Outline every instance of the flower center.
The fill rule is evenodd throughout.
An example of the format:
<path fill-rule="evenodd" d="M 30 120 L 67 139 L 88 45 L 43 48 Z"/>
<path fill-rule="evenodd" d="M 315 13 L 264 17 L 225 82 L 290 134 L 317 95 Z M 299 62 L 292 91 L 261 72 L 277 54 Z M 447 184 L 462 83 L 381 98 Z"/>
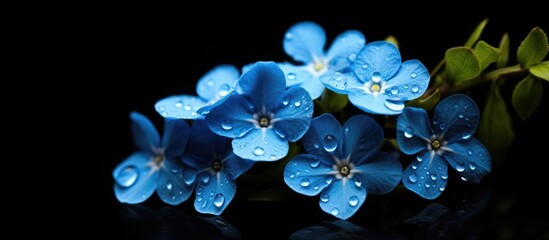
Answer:
<path fill-rule="evenodd" d="M 265 117 L 261 117 L 259 120 L 259 126 L 265 128 L 269 126 L 270 122 L 269 118 Z"/>
<path fill-rule="evenodd" d="M 217 172 L 218 171 L 220 171 L 222 167 L 222 163 L 219 161 L 214 161 L 212 165 L 212 169 Z"/>
<path fill-rule="evenodd" d="M 325 64 L 321 61 L 316 61 L 318 62 L 315 62 L 314 66 L 314 70 L 317 72 L 319 72 L 325 68 Z"/>
<path fill-rule="evenodd" d="M 345 165 L 346 166 L 342 166 L 339 170 L 339 173 L 345 177 L 348 175 L 349 175 L 350 171 L 349 167 Z"/>
<path fill-rule="evenodd" d="M 372 84 L 370 89 L 372 93 L 373 92 L 380 92 L 381 88 L 379 84 L 375 83 L 373 84 Z"/>
<path fill-rule="evenodd" d="M 440 140 L 433 140 L 431 143 L 432 148 L 435 150 L 439 149 L 441 145 L 439 141 Z"/>
<path fill-rule="evenodd" d="M 153 158 L 153 162 L 158 166 L 162 165 L 161 164 L 164 160 L 164 155 L 160 153 L 160 154 L 155 155 Z"/>

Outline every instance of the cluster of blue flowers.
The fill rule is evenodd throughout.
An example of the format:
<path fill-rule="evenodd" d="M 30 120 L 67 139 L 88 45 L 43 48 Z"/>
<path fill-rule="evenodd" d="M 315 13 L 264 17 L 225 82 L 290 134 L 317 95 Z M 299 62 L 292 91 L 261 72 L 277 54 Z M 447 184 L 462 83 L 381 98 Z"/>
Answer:
<path fill-rule="evenodd" d="M 445 98 L 435 107 L 431 126 L 427 112 L 423 109 L 405 106 L 406 102 L 420 97 L 428 87 L 430 79 L 429 72 L 419 60 L 402 61 L 398 48 L 390 42 L 382 41 L 367 43 L 363 34 L 355 30 L 345 31 L 336 38 L 328 51 L 324 51 L 326 36 L 324 30 L 314 22 L 300 22 L 291 27 L 284 35 L 283 44 L 285 52 L 301 65 L 283 62 L 260 61 L 243 67 L 242 71 L 231 65 L 218 65 L 197 81 L 196 96 L 186 95 L 170 96 L 160 100 L 154 105 L 157 112 L 166 119 L 162 138 L 149 119 L 137 112 L 130 113 L 134 141 L 139 150 L 116 167 L 113 172 L 115 195 L 120 202 L 134 204 L 147 200 L 155 191 L 163 202 L 176 206 L 188 199 L 194 190 L 194 205 L 197 212 L 220 215 L 236 195 L 236 179 L 251 168 L 256 161 L 277 161 L 289 155 L 289 142 L 300 142 L 305 152 L 292 156 L 284 170 L 284 182 L 294 191 L 309 196 L 320 195 L 319 203 L 322 210 L 340 219 L 351 218 L 365 201 L 368 194 L 388 194 L 401 182 L 408 189 L 427 199 L 435 199 L 444 191 L 448 177 L 448 165 L 457 171 L 463 180 L 477 182 L 490 171 L 490 157 L 485 147 L 472 136 L 479 122 L 479 111 L 475 103 L 466 95 L 458 94 Z M 353 105 L 366 113 L 352 116 L 342 125 L 329 113 L 315 115 L 314 103 L 326 90 L 345 95 Z M 384 142 L 384 129 L 372 118 L 371 114 L 384 115 L 397 115 L 397 142 L 401 152 L 408 155 L 417 154 L 416 160 L 403 170 L 401 163 L 393 155 L 379 150 Z"/>

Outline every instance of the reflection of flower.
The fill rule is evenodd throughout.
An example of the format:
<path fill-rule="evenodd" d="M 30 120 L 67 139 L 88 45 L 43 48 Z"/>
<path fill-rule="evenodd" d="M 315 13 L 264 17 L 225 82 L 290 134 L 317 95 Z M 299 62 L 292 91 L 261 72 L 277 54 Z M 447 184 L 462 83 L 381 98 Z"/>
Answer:
<path fill-rule="evenodd" d="M 399 114 L 404 107 L 405 101 L 411 100 L 419 97 L 424 93 L 428 86 L 430 78 L 428 71 L 422 63 L 417 60 L 409 60 L 401 63 L 401 56 L 399 51 L 393 44 L 383 41 L 377 41 L 365 45 L 357 55 L 356 59 L 353 66 L 354 71 L 346 73 L 336 72 L 324 75 L 320 79 L 330 90 L 342 94 L 347 94 L 352 104 L 366 112 L 375 114 L 392 115 Z"/>
<path fill-rule="evenodd" d="M 339 220 L 331 222 L 324 222 L 323 224 L 316 226 L 308 227 L 295 232 L 288 238 L 291 240 L 299 240 L 322 239 L 327 240 L 350 239 L 354 239 L 358 240 L 363 239 L 405 239 L 404 237 L 398 234 L 390 232 L 376 231 L 369 230 L 362 227 L 356 225 L 346 220 Z"/>
<path fill-rule="evenodd" d="M 240 75 L 239 70 L 232 65 L 222 64 L 213 68 L 201 77 L 198 81 L 196 89 L 198 96 L 182 95 L 169 96 L 158 101 L 155 105 L 156 111 L 162 116 L 168 118 L 197 119 L 203 118 L 203 115 L 199 113 L 201 108 L 211 105 L 228 95 L 234 88 L 234 84 Z"/>
<path fill-rule="evenodd" d="M 285 34 L 283 44 L 285 52 L 292 57 L 296 61 L 305 64 L 297 66 L 288 63 L 280 63 L 279 65 L 286 74 L 287 87 L 300 86 L 307 90 L 313 99 L 319 98 L 325 88 L 319 79 L 320 75 L 336 71 L 342 72 L 347 71 L 355 57 L 357 52 L 363 47 L 366 40 L 363 34 L 356 30 L 349 30 L 344 32 L 337 37 L 327 52 L 323 52 L 326 41 L 326 35 L 322 27 L 313 22 L 305 21 L 293 25 Z"/>
<path fill-rule="evenodd" d="M 372 118 L 366 115 L 356 115 L 350 118 L 342 127 L 336 119 L 330 114 L 324 114 L 312 120 L 311 126 L 302 139 L 303 145 L 308 154 L 301 154 L 297 155 L 287 163 L 284 172 L 284 179 L 288 186 L 299 193 L 310 196 L 320 194 L 320 206 L 324 211 L 342 219 L 346 219 L 352 216 L 365 201 L 367 193 L 384 194 L 393 190 L 400 181 L 402 172 L 401 164 L 389 154 L 377 150 L 383 140 L 383 130 Z"/>
<path fill-rule="evenodd" d="M 197 170 L 197 177 L 196 196 L 194 206 L 197 211 L 203 213 L 208 213 L 217 215 L 221 214 L 226 207 L 232 200 L 236 192 L 236 178 L 246 171 L 252 166 L 254 162 L 237 157 L 233 152 L 229 142 L 230 139 L 211 132 L 204 120 L 198 120 L 193 124 L 190 135 L 187 150 L 183 157 L 183 162 L 193 167 Z"/>
<path fill-rule="evenodd" d="M 276 161 L 286 156 L 289 148 L 288 141 L 294 142 L 301 138 L 308 128 L 310 123 L 313 111 L 313 105 L 309 94 L 303 88 L 295 87 L 286 90 L 284 74 L 274 62 L 257 62 L 246 72 L 240 78 L 237 83 L 238 92 L 234 92 L 214 107 L 206 115 L 206 120 L 211 130 L 220 135 L 232 138 L 233 152 L 239 157 L 256 161 Z"/>
<path fill-rule="evenodd" d="M 478 183 L 482 177 L 490 172 L 491 166 L 490 156 L 487 150 L 476 138 L 472 136 L 479 122 L 479 111 L 474 101 L 465 95 L 455 94 L 441 101 L 434 109 L 433 121 L 434 129 L 429 123 L 427 112 L 423 109 L 410 107 L 404 109 L 403 113 L 397 118 L 397 138 L 401 151 L 406 154 L 413 154 L 418 153 L 416 159 L 405 170 L 403 174 L 403 182 L 405 187 L 427 199 L 436 199 L 445 188 L 448 176 L 447 168 L 448 164 L 457 171 L 463 180 Z"/>
<path fill-rule="evenodd" d="M 139 151 L 131 155 L 114 169 L 113 174 L 116 183 L 114 187 L 115 195 L 120 202 L 133 204 L 142 202 L 149 198 L 153 193 L 156 190 L 161 200 L 169 204 L 176 205 L 187 199 L 190 195 L 194 186 L 194 170 L 183 165 L 178 158 L 184 151 L 189 135 L 189 127 L 185 121 L 173 119 L 165 119 L 164 135 L 162 140 L 157 131 L 152 123 L 148 118 L 141 114 L 133 111 L 130 115 L 132 122 L 132 132 L 135 144 L 139 147 Z"/>

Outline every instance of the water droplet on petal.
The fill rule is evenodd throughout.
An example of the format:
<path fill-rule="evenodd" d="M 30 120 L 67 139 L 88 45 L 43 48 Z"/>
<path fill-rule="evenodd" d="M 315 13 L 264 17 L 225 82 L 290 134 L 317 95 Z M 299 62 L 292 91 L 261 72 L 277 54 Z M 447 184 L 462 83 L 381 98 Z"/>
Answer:
<path fill-rule="evenodd" d="M 417 73 L 413 72 L 412 71 L 411 76 L 412 78 L 416 78 L 417 77 Z"/>
<path fill-rule="evenodd" d="M 391 110 L 396 111 L 401 111 L 405 106 L 406 105 L 402 102 L 396 102 L 389 100 L 385 100 L 385 106 Z"/>
<path fill-rule="evenodd" d="M 180 102 L 176 102 L 174 105 L 174 107 L 179 108 L 183 107 L 183 104 Z"/>
<path fill-rule="evenodd" d="M 333 152 L 337 147 L 337 140 L 334 136 L 330 135 L 326 135 L 323 142 L 323 146 L 325 150 L 329 152 Z"/>
<path fill-rule="evenodd" d="M 285 138 L 286 135 L 284 131 L 280 129 L 276 128 L 275 129 L 275 133 L 281 137 L 281 138 Z"/>
<path fill-rule="evenodd" d="M 407 127 L 404 132 L 404 136 L 407 138 L 409 138 L 413 137 L 413 135 L 414 131 L 412 127 Z"/>
<path fill-rule="evenodd" d="M 446 124 L 444 122 L 440 122 L 439 125 L 440 130 L 444 130 L 446 128 Z"/>
<path fill-rule="evenodd" d="M 448 177 L 447 175 L 441 175 L 441 179 L 445 180 L 449 178 Z"/>
<path fill-rule="evenodd" d="M 291 33 L 286 33 L 285 38 L 288 40 L 292 40 L 293 38 L 293 34 Z"/>
<path fill-rule="evenodd" d="M 224 130 L 228 130 L 232 129 L 233 125 L 231 121 L 227 119 L 221 123 L 221 125 Z"/>
<path fill-rule="evenodd" d="M 295 174 L 291 173 L 293 174 L 291 174 L 288 176 L 292 179 L 295 178 Z"/>
<path fill-rule="evenodd" d="M 301 106 L 302 103 L 301 100 L 298 100 L 293 104 L 297 107 Z"/>
<path fill-rule="evenodd" d="M 468 180 L 466 178 L 462 176 L 461 179 L 461 180 L 466 181 Z"/>
<path fill-rule="evenodd" d="M 471 136 L 471 134 L 466 134 L 462 136 L 462 139 L 469 139 Z"/>
<path fill-rule="evenodd" d="M 398 94 L 398 92 L 399 92 L 397 87 L 395 86 L 393 86 L 390 90 L 390 92 L 394 95 Z"/>
<path fill-rule="evenodd" d="M 224 84 L 219 87 L 219 91 L 218 92 L 219 96 L 223 97 L 227 95 L 230 92 L 231 88 L 228 84 Z"/>
<path fill-rule="evenodd" d="M 189 105 L 185 105 L 184 108 L 184 110 L 189 111 L 191 110 L 191 106 Z"/>
<path fill-rule="evenodd" d="M 257 156 L 261 156 L 265 153 L 263 148 L 258 146 L 259 147 L 257 147 L 253 150 L 253 154 Z"/>
<path fill-rule="evenodd" d="M 165 117 L 169 114 L 166 112 L 161 112 L 160 114 Z"/>
<path fill-rule="evenodd" d="M 304 187 L 308 187 L 310 184 L 310 180 L 306 178 L 302 180 L 300 184 L 300 185 Z"/>
<path fill-rule="evenodd" d="M 378 72 L 374 72 L 372 75 L 372 81 L 376 83 L 380 82 L 381 80 L 381 74 Z"/>
<path fill-rule="evenodd" d="M 320 159 L 315 157 L 314 156 L 311 160 L 310 165 L 313 169 L 314 168 L 318 167 L 320 163 Z"/>
<path fill-rule="evenodd" d="M 319 142 L 317 141 L 319 140 L 314 140 L 314 143 L 313 144 L 315 148 L 319 148 L 320 146 Z"/>
<path fill-rule="evenodd" d="M 412 162 L 412 166 L 411 164 L 412 169 L 416 170 L 417 168 L 416 161 Z"/>
<path fill-rule="evenodd" d="M 419 90 L 419 86 L 414 84 L 411 88 L 411 89 L 413 93 L 417 93 Z"/>
<path fill-rule="evenodd" d="M 328 82 L 329 85 L 341 90 L 342 90 L 346 89 L 347 83 L 347 77 L 343 74 L 339 73 L 335 73 L 334 75 Z"/>
<path fill-rule="evenodd" d="M 441 192 L 445 190 L 445 187 L 441 187 L 440 186 L 439 191 L 441 191 Z"/>
<path fill-rule="evenodd" d="M 216 194 L 213 201 L 215 206 L 217 207 L 221 207 L 223 205 L 225 198 L 223 195 L 224 194 L 219 193 L 217 194 Z"/>
<path fill-rule="evenodd" d="M 321 195 L 320 200 L 323 202 L 328 202 L 329 200 L 329 195 L 325 193 Z"/>
<path fill-rule="evenodd" d="M 467 152 L 469 155 L 472 155 L 473 153 L 471 149 L 468 149 Z"/>
<path fill-rule="evenodd" d="M 295 80 L 296 78 L 296 74 L 294 73 L 288 73 L 287 75 L 287 79 L 290 80 Z"/>
<path fill-rule="evenodd" d="M 339 211 L 338 208 L 333 208 L 330 212 L 331 214 L 335 216 L 338 215 Z"/>
<path fill-rule="evenodd" d="M 355 177 L 354 180 L 355 180 L 355 184 L 357 187 L 361 187 L 362 186 L 362 182 L 360 178 L 359 177 Z"/>
<path fill-rule="evenodd" d="M 214 85 L 214 81 L 213 80 L 209 80 L 207 83 L 208 86 L 211 87 Z"/>
<path fill-rule="evenodd" d="M 426 188 L 430 188 L 432 186 L 428 183 L 426 183 L 425 186 Z"/>
<path fill-rule="evenodd" d="M 358 197 L 354 196 L 352 196 L 349 200 L 349 204 L 354 207 L 355 206 L 357 205 L 359 200 Z"/>
<path fill-rule="evenodd" d="M 424 156 L 424 152 L 421 152 L 417 154 L 416 158 L 418 162 L 421 162 L 423 160 Z"/>
<path fill-rule="evenodd" d="M 203 196 L 198 196 L 197 199 L 198 202 L 201 202 L 203 198 L 201 197 Z"/>
<path fill-rule="evenodd" d="M 202 187 L 198 187 L 196 191 L 196 195 L 198 196 L 202 195 L 203 191 L 203 188 Z"/>
<path fill-rule="evenodd" d="M 134 184 L 136 181 L 138 177 L 138 172 L 136 168 L 132 166 L 127 166 L 127 167 L 123 169 L 118 172 L 115 181 L 116 179 L 117 184 L 123 187 L 128 187 Z"/>
<path fill-rule="evenodd" d="M 173 185 L 172 184 L 171 182 L 168 182 L 166 186 L 168 190 L 172 190 Z"/>
<path fill-rule="evenodd" d="M 430 177 L 433 181 L 437 179 L 437 177 L 436 173 L 432 172 L 434 173 L 431 173 Z"/>
<path fill-rule="evenodd" d="M 465 164 L 462 162 L 458 162 L 456 166 L 456 170 L 459 172 L 463 172 L 465 169 Z"/>
<path fill-rule="evenodd" d="M 463 114 L 459 114 L 459 118 L 463 118 L 465 116 Z"/>
<path fill-rule="evenodd" d="M 473 162 L 471 162 L 469 166 L 469 167 L 471 170 L 475 170 L 477 168 L 477 164 Z"/>
<path fill-rule="evenodd" d="M 416 183 L 418 180 L 418 176 L 414 173 L 413 173 L 409 175 L 408 180 L 413 183 Z"/>
<path fill-rule="evenodd" d="M 367 69 L 368 67 L 368 65 L 367 64 L 363 64 L 362 67 L 363 69 Z"/>
<path fill-rule="evenodd" d="M 289 97 L 287 95 L 285 98 L 284 96 L 283 102 L 282 100 L 283 105 L 288 105 L 288 104 L 290 101 Z"/>
<path fill-rule="evenodd" d="M 276 160 L 277 157 L 275 156 L 277 155 L 271 154 L 270 156 L 271 160 Z"/>

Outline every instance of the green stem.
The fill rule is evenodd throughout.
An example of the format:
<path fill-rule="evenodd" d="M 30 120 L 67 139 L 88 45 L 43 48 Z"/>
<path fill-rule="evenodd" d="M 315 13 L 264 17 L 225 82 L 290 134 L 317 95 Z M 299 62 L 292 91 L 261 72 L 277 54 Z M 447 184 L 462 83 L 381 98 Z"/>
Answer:
<path fill-rule="evenodd" d="M 430 73 L 430 77 L 433 78 L 440 70 L 443 65 L 444 67 L 445 61 L 445 59 L 442 59 L 435 67 Z"/>

